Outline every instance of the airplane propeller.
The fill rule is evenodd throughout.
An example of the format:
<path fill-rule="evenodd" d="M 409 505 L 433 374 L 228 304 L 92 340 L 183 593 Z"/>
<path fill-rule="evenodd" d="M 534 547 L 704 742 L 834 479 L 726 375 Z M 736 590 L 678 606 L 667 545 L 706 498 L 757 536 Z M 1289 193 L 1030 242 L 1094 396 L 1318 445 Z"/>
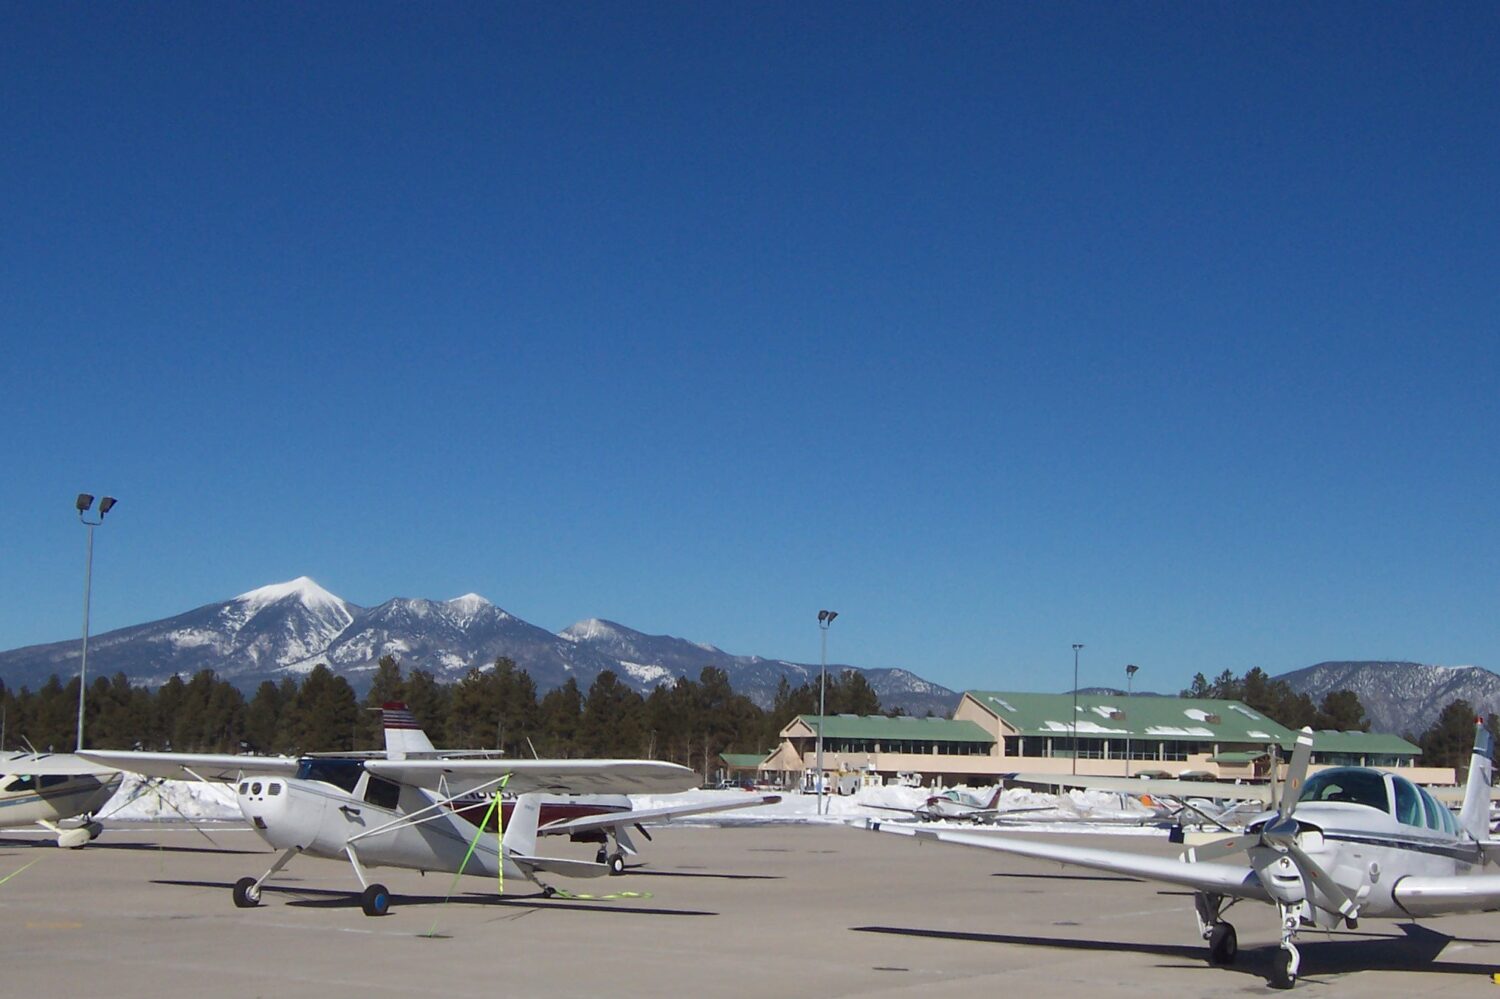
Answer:
<path fill-rule="evenodd" d="M 1299 733 L 1284 786 L 1276 787 L 1273 761 L 1273 798 L 1277 813 L 1255 833 L 1235 836 L 1186 851 L 1183 858 L 1190 862 L 1203 862 L 1220 859 L 1258 846 L 1267 847 L 1288 857 L 1296 868 L 1303 884 L 1304 897 L 1311 900 L 1313 887 L 1334 904 L 1338 912 L 1347 919 L 1354 920 L 1358 915 L 1358 905 L 1327 872 L 1301 848 L 1297 840 L 1301 827 L 1293 814 L 1310 765 L 1313 738 L 1311 729 L 1305 728 Z"/>

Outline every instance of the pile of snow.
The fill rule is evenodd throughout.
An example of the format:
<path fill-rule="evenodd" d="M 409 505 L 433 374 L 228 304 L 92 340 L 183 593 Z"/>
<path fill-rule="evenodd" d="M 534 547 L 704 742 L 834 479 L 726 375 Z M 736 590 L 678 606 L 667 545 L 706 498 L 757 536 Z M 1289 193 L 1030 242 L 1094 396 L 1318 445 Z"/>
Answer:
<path fill-rule="evenodd" d="M 195 821 L 226 820 L 241 820 L 242 816 L 232 789 L 228 785 L 185 781 L 148 781 L 136 775 L 126 774 L 115 794 L 98 814 L 102 818 L 124 821 L 190 820 Z"/>

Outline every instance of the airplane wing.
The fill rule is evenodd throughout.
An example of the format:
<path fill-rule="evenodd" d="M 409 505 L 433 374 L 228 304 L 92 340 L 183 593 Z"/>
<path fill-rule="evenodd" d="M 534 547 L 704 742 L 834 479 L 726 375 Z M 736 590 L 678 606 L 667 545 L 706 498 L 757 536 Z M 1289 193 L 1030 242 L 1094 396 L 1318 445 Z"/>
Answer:
<path fill-rule="evenodd" d="M 1113 777 L 1040 773 L 1014 773 L 1005 778 L 1007 786 L 1016 784 L 1035 785 L 1047 787 L 1068 787 L 1178 798 L 1191 797 L 1256 801 L 1266 803 L 1270 800 L 1270 786 L 1263 784 L 1237 784 L 1205 780 L 1197 781 L 1176 779 Z"/>
<path fill-rule="evenodd" d="M 115 768 L 92 761 L 70 753 L 16 753 L 0 757 L 0 775 L 22 774 L 40 776 L 53 775 L 76 776 L 114 774 Z"/>
<path fill-rule="evenodd" d="M 1046 860 L 1179 885 L 1199 891 L 1269 902 L 1270 897 L 1253 871 L 1246 866 L 1207 862 L 1189 863 L 1178 859 L 1154 857 L 1131 852 L 1078 847 L 970 833 L 922 829 L 913 830 L 886 828 L 872 821 L 871 827 L 877 831 L 896 832 L 921 839 L 992 850 L 1037 859 Z"/>
<path fill-rule="evenodd" d="M 611 872 L 608 864 L 570 859 L 537 857 L 512 852 L 508 855 L 508 859 L 528 872 L 538 871 L 576 878 L 608 876 Z"/>
<path fill-rule="evenodd" d="M 1409 876 L 1401 878 L 1392 886 L 1392 898 L 1409 914 L 1416 917 L 1495 909 L 1500 908 L 1500 874 L 1437 876 Z"/>
<path fill-rule="evenodd" d="M 553 822 L 539 828 L 538 835 L 573 834 L 586 831 L 633 825 L 656 821 L 668 821 L 689 816 L 734 810 L 777 803 L 782 799 L 780 795 L 767 795 L 729 802 L 687 804 L 648 809 L 622 811 Z"/>
<path fill-rule="evenodd" d="M 505 790 L 512 792 L 552 791 L 566 793 L 673 793 L 694 788 L 700 781 L 695 771 L 677 764 L 643 760 L 540 760 L 506 759 L 463 760 L 445 759 L 372 760 L 365 763 L 365 770 L 401 783 L 432 790 L 444 784 L 449 795 L 491 784 L 508 775 Z"/>
<path fill-rule="evenodd" d="M 204 780 L 229 783 L 235 782 L 243 775 L 276 776 L 295 776 L 300 762 L 297 758 L 230 754 L 208 754 L 99 750 L 85 750 L 77 755 L 97 764 L 150 777 L 178 780 Z"/>

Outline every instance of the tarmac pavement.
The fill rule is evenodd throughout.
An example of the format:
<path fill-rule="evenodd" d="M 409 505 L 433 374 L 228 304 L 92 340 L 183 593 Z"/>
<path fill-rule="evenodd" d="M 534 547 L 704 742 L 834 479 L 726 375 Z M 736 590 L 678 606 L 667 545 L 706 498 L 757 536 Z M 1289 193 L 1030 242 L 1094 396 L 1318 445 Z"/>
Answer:
<path fill-rule="evenodd" d="M 1265 996 L 1278 931 L 1274 908 L 1246 902 L 1228 912 L 1239 933 L 1240 959 L 1231 969 L 1208 966 L 1187 892 L 1115 876 L 849 828 L 806 825 L 659 828 L 624 877 L 554 883 L 576 893 L 627 894 L 617 898 L 540 898 L 532 885 L 507 883 L 503 898 L 491 880 L 465 876 L 450 899 L 451 875 L 384 869 L 371 871 L 395 896 L 388 917 L 363 916 L 350 867 L 335 861 L 299 857 L 268 886 L 260 908 L 236 909 L 229 894 L 236 878 L 264 873 L 274 856 L 250 830 L 206 827 L 213 842 L 189 826 L 117 826 L 82 851 L 60 851 L 46 837 L 9 833 L 0 841 L 0 961 L 3 995 L 307 997 L 427 995 L 460 996 L 888 997 L 1041 996 Z M 1302 933 L 1303 972 L 1293 995 L 1382 997 L 1500 995 L 1500 913 L 1425 921 L 1421 927 L 1367 920 L 1355 931 Z M 1170 855 L 1178 850 L 1159 837 L 1070 835 L 1068 841 Z M 592 857 L 593 846 L 542 840 L 548 855 Z"/>

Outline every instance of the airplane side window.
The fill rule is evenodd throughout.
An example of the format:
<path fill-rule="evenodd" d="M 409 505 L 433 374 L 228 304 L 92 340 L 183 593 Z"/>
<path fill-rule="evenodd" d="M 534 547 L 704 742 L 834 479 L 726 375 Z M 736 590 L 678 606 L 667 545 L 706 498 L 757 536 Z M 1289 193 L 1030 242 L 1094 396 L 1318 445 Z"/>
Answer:
<path fill-rule="evenodd" d="M 1436 830 L 1443 830 L 1443 825 L 1440 813 L 1447 811 L 1439 805 L 1424 788 L 1418 787 L 1417 790 L 1421 798 L 1425 815 L 1425 823 L 1428 828 Z"/>
<path fill-rule="evenodd" d="M 36 787 L 36 781 L 34 776 L 28 775 L 17 775 L 11 779 L 9 783 L 5 788 L 6 791 L 23 791 L 34 790 Z"/>
<path fill-rule="evenodd" d="M 1321 801 L 1359 804 L 1389 813 L 1389 805 L 1384 781 L 1380 774 L 1374 771 L 1355 768 L 1333 768 L 1314 775 L 1305 782 L 1299 801 L 1317 802 Z"/>
<path fill-rule="evenodd" d="M 1414 786 L 1403 778 L 1395 777 L 1392 781 L 1395 793 L 1397 819 L 1403 824 L 1414 826 L 1424 826 L 1424 818 L 1421 802 Z"/>
<path fill-rule="evenodd" d="M 400 792 L 400 785 L 392 781 L 370 774 L 368 780 L 365 795 L 366 801 L 379 807 L 394 810 L 398 804 Z"/>
<path fill-rule="evenodd" d="M 40 778 L 40 787 L 44 788 L 54 787 L 67 782 L 69 778 L 65 775 L 50 774 L 44 775 Z"/>

